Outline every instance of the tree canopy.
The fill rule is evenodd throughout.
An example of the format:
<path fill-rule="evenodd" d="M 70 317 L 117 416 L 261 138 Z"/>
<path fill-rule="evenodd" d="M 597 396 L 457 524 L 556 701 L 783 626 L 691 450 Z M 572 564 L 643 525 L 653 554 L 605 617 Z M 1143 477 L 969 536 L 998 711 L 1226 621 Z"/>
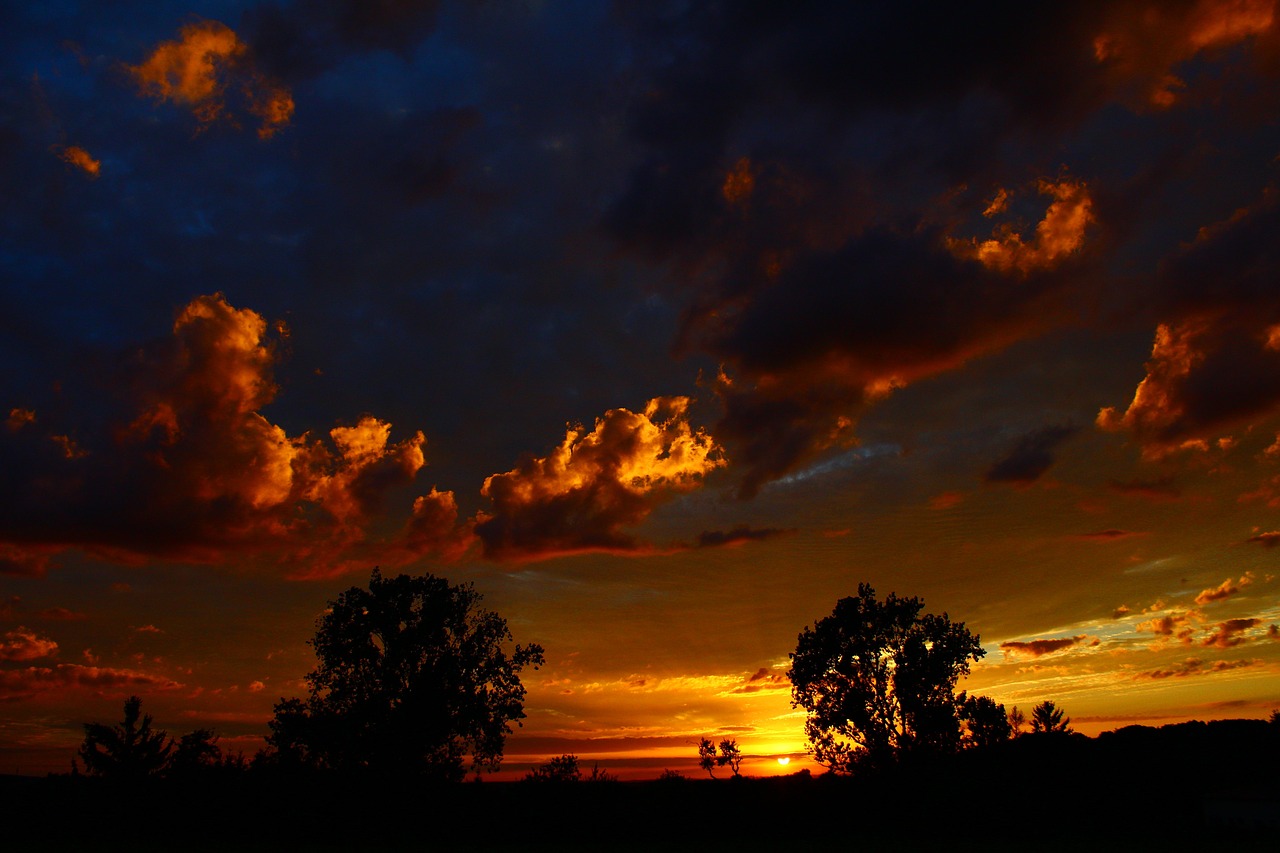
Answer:
<path fill-rule="evenodd" d="M 535 643 L 504 650 L 512 636 L 504 618 L 479 606 L 482 597 L 470 584 L 455 586 L 431 575 L 384 578 L 374 569 L 367 589 L 354 586 L 341 594 L 318 620 L 313 645 L 319 666 L 305 677 L 311 691 L 308 699 L 283 699 L 276 705 L 269 740 L 280 763 L 343 769 L 417 774 L 451 780 L 462 779 L 468 762 L 472 770 L 497 770 L 512 723 L 523 719 L 525 690 L 518 675 L 524 667 L 543 664 L 543 649 Z"/>
<path fill-rule="evenodd" d="M 1071 733 L 1070 718 L 1065 716 L 1064 711 L 1058 708 L 1053 701 L 1046 700 L 1035 706 L 1031 720 L 1031 728 L 1033 733 L 1041 734 L 1060 733 Z"/>
<path fill-rule="evenodd" d="M 920 598 L 902 598 L 891 593 L 881 602 L 870 585 L 862 583 L 856 596 L 839 599 L 832 614 L 800 633 L 788 675 L 792 683 L 792 705 L 807 710 L 806 732 L 816 759 L 834 769 L 847 772 L 860 762 L 883 763 L 909 752 L 953 750 L 961 741 L 960 703 L 955 694 L 956 681 L 969 672 L 970 664 L 985 655 L 977 636 L 943 615 L 926 614 Z"/>
<path fill-rule="evenodd" d="M 141 713 L 141 698 L 131 695 L 124 704 L 124 718 L 121 724 L 109 725 L 94 722 L 84 724 L 85 738 L 78 752 L 78 756 L 89 774 L 122 779 L 135 779 L 158 774 L 166 769 L 174 746 L 166 731 L 152 728 L 152 717 Z"/>

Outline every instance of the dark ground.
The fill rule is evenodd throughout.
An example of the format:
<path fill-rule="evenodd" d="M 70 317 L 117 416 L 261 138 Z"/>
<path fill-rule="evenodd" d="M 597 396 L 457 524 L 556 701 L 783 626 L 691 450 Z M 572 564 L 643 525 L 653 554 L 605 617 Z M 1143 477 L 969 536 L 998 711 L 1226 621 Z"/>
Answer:
<path fill-rule="evenodd" d="M 1027 736 L 984 752 L 976 751 L 858 778 L 794 777 L 766 779 L 547 784 L 472 782 L 443 787 L 372 778 L 337 780 L 260 772 L 213 774 L 202 780 L 146 780 L 129 786 L 100 779 L 0 777 L 1 848 L 12 850 L 719 850 L 1096 850 L 1280 850 L 1280 731 L 1260 721 L 1222 721 L 1151 728 L 1132 727 L 1091 739 L 1078 736 Z"/>

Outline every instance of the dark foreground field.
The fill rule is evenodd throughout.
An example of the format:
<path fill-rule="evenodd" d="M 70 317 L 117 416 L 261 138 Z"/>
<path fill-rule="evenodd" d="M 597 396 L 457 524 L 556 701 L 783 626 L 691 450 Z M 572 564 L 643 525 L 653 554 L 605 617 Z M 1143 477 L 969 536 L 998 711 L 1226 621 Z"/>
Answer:
<path fill-rule="evenodd" d="M 973 752 L 862 778 L 794 777 L 767 779 L 545 784 L 480 782 L 440 788 L 372 778 L 341 780 L 252 772 L 185 782 L 154 780 L 128 786 L 87 778 L 0 779 L 4 849 L 15 850 L 795 850 L 1276 850 L 1280 829 L 1280 741 L 1274 728 L 1254 720 L 1127 730 L 1098 737 L 1025 737 L 984 753 Z"/>

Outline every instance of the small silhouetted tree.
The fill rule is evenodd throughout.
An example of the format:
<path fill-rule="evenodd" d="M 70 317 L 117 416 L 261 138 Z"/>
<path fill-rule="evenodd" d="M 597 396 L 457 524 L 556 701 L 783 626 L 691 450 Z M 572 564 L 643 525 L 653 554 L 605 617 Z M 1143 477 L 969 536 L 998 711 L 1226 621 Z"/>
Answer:
<path fill-rule="evenodd" d="M 592 770 L 584 777 L 586 782 L 593 783 L 611 783 L 619 781 L 619 777 L 615 774 L 609 772 L 599 767 L 598 763 L 593 763 Z"/>
<path fill-rule="evenodd" d="M 173 743 L 164 730 L 152 729 L 152 716 L 140 714 L 141 698 L 132 695 L 124 704 L 124 721 L 115 726 L 98 723 L 84 723 L 85 738 L 78 752 L 87 772 L 93 775 L 122 779 L 137 779 L 161 773 L 168 764 Z"/>
<path fill-rule="evenodd" d="M 718 764 L 715 743 L 709 739 L 703 737 L 699 743 L 698 749 L 699 761 L 699 766 L 704 770 L 708 772 L 710 777 L 714 779 L 714 769 Z"/>
<path fill-rule="evenodd" d="M 1064 716 L 1064 711 L 1057 708 L 1053 701 L 1045 701 L 1034 707 L 1031 722 L 1031 732 L 1036 733 L 1071 733 L 1070 718 Z"/>
<path fill-rule="evenodd" d="M 209 729 L 199 729 L 181 736 L 175 744 L 167 770 L 169 774 L 178 776 L 193 775 L 223 766 L 223 752 L 217 744 L 219 736 Z"/>
<path fill-rule="evenodd" d="M 801 632 L 788 675 L 792 683 L 792 705 L 807 710 L 806 731 L 814 757 L 834 770 L 848 772 L 861 763 L 881 764 L 911 752 L 951 751 L 959 747 L 961 732 L 955 684 L 984 653 L 977 637 L 946 615 L 922 614 L 923 604 L 918 598 L 900 598 L 893 594 L 878 602 L 873 587 L 860 583 L 857 596 L 839 599 L 833 613 Z"/>
<path fill-rule="evenodd" d="M 1023 734 L 1022 730 L 1026 723 L 1026 718 L 1024 713 L 1015 705 L 1008 711 L 1008 720 L 1011 730 L 1011 737 L 1016 738 Z"/>
<path fill-rule="evenodd" d="M 305 679 L 312 690 L 308 699 L 283 699 L 276 705 L 268 739 L 276 764 L 412 774 L 450 781 L 462 780 L 468 759 L 472 770 L 497 770 L 511 726 L 524 718 L 523 701 L 526 692 L 518 676 L 523 668 L 543 664 L 543 649 L 535 644 L 505 649 L 512 636 L 503 617 L 479 607 L 482 596 L 470 585 L 454 586 L 435 576 L 383 578 L 375 568 L 367 588 L 353 587 L 340 595 L 318 621 L 313 645 L 319 664 Z"/>
<path fill-rule="evenodd" d="M 962 699 L 959 706 L 959 715 L 964 727 L 963 744 L 968 747 L 987 747 L 1013 737 L 1012 728 L 1004 707 L 985 695 L 966 696 L 962 693 Z"/>
<path fill-rule="evenodd" d="M 724 739 L 719 745 L 719 754 L 716 760 L 718 766 L 727 766 L 731 769 L 733 777 L 739 777 L 739 771 L 743 756 L 735 739 Z"/>
<path fill-rule="evenodd" d="M 528 782 L 563 783 L 578 782 L 582 778 L 579 766 L 579 760 L 576 755 L 566 754 L 551 758 L 549 761 L 529 771 L 523 779 Z"/>

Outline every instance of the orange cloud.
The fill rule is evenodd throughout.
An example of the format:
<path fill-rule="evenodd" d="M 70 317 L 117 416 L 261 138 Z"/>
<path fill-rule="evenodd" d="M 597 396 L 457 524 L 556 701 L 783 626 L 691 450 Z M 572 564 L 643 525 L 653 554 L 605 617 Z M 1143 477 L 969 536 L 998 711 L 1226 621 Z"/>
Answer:
<path fill-rule="evenodd" d="M 230 28 L 216 21 L 202 20 L 184 26 L 177 40 L 162 43 L 139 65 L 126 67 L 145 94 L 162 102 L 171 102 L 190 108 L 201 125 L 207 125 L 229 114 L 229 99 L 238 98 L 242 109 L 260 120 L 259 136 L 267 140 L 291 120 L 294 108 L 290 91 L 270 80 L 254 66 L 246 46 Z"/>
<path fill-rule="evenodd" d="M 1084 634 L 1076 637 L 1052 639 L 1039 639 L 1027 642 L 1013 641 L 1000 643 L 999 647 L 1006 657 L 1012 656 L 1029 656 L 1035 658 L 1059 652 L 1079 645 L 1088 639 Z"/>
<path fill-rule="evenodd" d="M 6 421 L 6 425 L 9 430 L 15 432 L 30 424 L 35 423 L 36 417 L 34 410 L 19 408 L 12 408 Z"/>
<path fill-rule="evenodd" d="M 124 692 L 144 690 L 152 691 L 180 689 L 183 685 L 168 678 L 134 670 L 72 664 L 60 664 L 55 667 L 31 667 L 13 670 L 0 670 L 0 701 L 11 701 L 27 699 L 39 693 L 63 689 L 90 688 L 99 691 L 106 690 Z"/>
<path fill-rule="evenodd" d="M 59 146 L 54 146 L 54 152 L 64 161 L 80 169 L 92 178 L 96 179 L 100 176 L 101 166 L 100 161 L 94 158 L 84 149 L 78 146 Z"/>
<path fill-rule="evenodd" d="M 1195 604 L 1200 606 L 1227 598 L 1239 592 L 1241 588 L 1250 584 L 1253 579 L 1252 575 L 1246 574 L 1235 583 L 1229 578 L 1225 579 L 1218 587 L 1206 589 L 1200 592 L 1195 599 Z"/>
<path fill-rule="evenodd" d="M 138 560 L 156 554 L 200 561 L 217 561 L 230 553 L 272 553 L 295 574 L 329 574 L 375 564 L 400 566 L 430 550 L 451 547 L 457 513 L 452 494 L 433 491 L 415 502 L 412 514 L 399 533 L 376 537 L 370 534 L 388 491 L 411 484 L 425 463 L 422 432 L 393 443 L 390 424 L 370 416 L 329 431 L 329 442 L 289 434 L 259 413 L 278 393 L 271 376 L 277 353 L 265 319 L 250 309 L 236 309 L 217 294 L 196 298 L 177 315 L 170 339 L 133 355 L 124 397 L 132 400 L 134 414 L 86 439 L 76 455 L 41 451 L 43 437 L 28 425 L 35 419 L 10 415 L 22 428 L 0 434 L 0 451 L 21 462 L 22 475 L 0 499 L 0 571 L 39 573 L 51 553 L 77 545 L 114 560 Z"/>
<path fill-rule="evenodd" d="M 42 577 L 53 564 L 52 557 L 61 549 L 57 547 L 22 545 L 0 541 L 0 575 L 9 575 L 33 577 Z M 4 536 L 1 528 L 0 530 L 0 536 Z"/>
<path fill-rule="evenodd" d="M 1148 631 L 1160 637 L 1174 637 L 1183 644 L 1190 644 L 1195 630 L 1189 625 L 1193 619 L 1204 621 L 1198 612 L 1189 612 L 1171 613 L 1139 623 L 1135 628 L 1139 631 Z M 1150 609 L 1158 609 L 1159 604 Z"/>
<path fill-rule="evenodd" d="M 1004 272 L 1017 271 L 1025 273 L 1052 267 L 1062 259 L 1079 251 L 1083 244 L 1086 229 L 1094 220 L 1091 197 L 1084 183 L 1063 179 L 1056 182 L 1043 180 L 1038 185 L 1039 192 L 1053 198 L 1042 220 L 1037 224 L 1034 242 L 1026 243 L 1020 234 L 1008 228 L 998 229 L 992 239 L 977 241 L 948 240 L 949 244 L 959 256 L 975 258 L 987 266 Z M 1002 189 L 996 199 L 984 212 L 984 216 L 992 216 L 1004 209 L 1007 203 L 1008 192 Z"/>
<path fill-rule="evenodd" d="M 596 551 L 635 552 L 643 547 L 622 529 L 644 520 L 655 505 L 674 494 L 698 488 L 704 475 L 725 463 L 716 442 L 701 428 L 694 430 L 687 421 L 688 397 L 653 398 L 639 414 L 623 408 L 608 410 L 589 433 L 581 426 L 569 428 L 562 443 L 546 457 L 527 457 L 515 470 L 489 476 L 480 492 L 492 502 L 492 511 L 478 514 L 474 528 L 487 556 L 497 559 L 530 560 L 560 554 Z"/>
<path fill-rule="evenodd" d="M 1188 658 L 1184 662 L 1174 665 L 1168 669 L 1138 673 L 1134 678 L 1147 678 L 1159 680 L 1172 677 L 1177 678 L 1215 673 L 1251 666 L 1258 664 L 1259 660 L 1244 659 L 1231 661 L 1223 660 L 1216 661 L 1208 665 L 1202 659 L 1194 658 Z"/>
<path fill-rule="evenodd" d="M 1260 620 L 1256 618 L 1236 618 L 1219 623 L 1213 633 L 1202 641 L 1203 645 L 1221 648 L 1229 648 L 1247 642 L 1247 638 L 1241 635 L 1246 631 L 1260 624 Z"/>
<path fill-rule="evenodd" d="M 741 157 L 726 175 L 721 188 L 722 196 L 731 207 L 743 207 L 748 203 L 755 189 L 755 175 L 750 159 L 746 157 Z"/>
<path fill-rule="evenodd" d="M 1182 4 L 1117 6 L 1108 27 L 1094 38 L 1094 58 L 1120 80 L 1131 80 L 1137 84 L 1137 100 L 1158 108 L 1170 108 L 1181 99 L 1185 84 L 1174 72 L 1177 66 L 1204 51 L 1224 48 L 1273 31 L 1275 24 L 1275 0 L 1199 0 L 1193 4 Z"/>
<path fill-rule="evenodd" d="M 1129 431 L 1143 440 L 1145 454 L 1155 458 L 1186 447 L 1184 432 L 1180 428 L 1186 413 L 1186 405 L 1178 391 L 1196 366 L 1204 360 L 1204 353 L 1197 347 L 1197 339 L 1205 330 L 1204 323 L 1188 322 L 1176 327 L 1163 324 L 1158 326 L 1151 357 L 1147 364 L 1147 375 L 1136 388 L 1132 402 L 1122 416 L 1114 407 L 1106 407 L 1100 410 L 1096 420 L 1097 426 L 1110 432 Z"/>
<path fill-rule="evenodd" d="M 0 639 L 0 661 L 26 661 L 56 655 L 59 645 L 50 639 L 39 636 L 25 627 L 19 627 L 14 630 L 6 632 Z"/>

